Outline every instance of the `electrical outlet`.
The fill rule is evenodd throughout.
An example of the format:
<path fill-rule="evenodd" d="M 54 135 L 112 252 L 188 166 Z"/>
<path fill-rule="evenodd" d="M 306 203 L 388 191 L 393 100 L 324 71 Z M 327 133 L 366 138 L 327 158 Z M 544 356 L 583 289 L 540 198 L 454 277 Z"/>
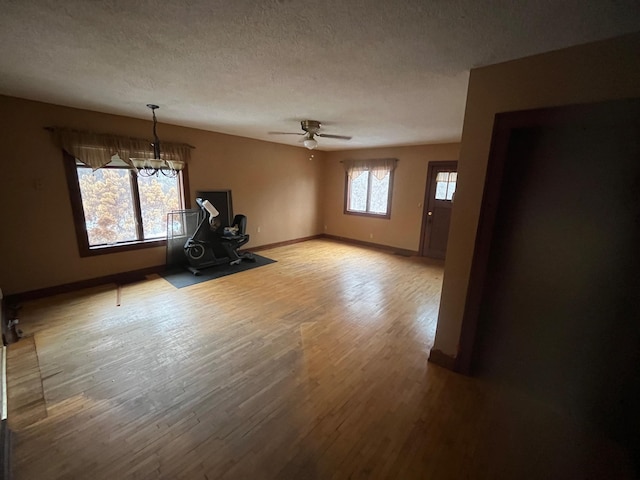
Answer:
<path fill-rule="evenodd" d="M 328 228 L 328 226 L 326 225 L 324 225 L 324 230 L 327 230 Z"/>
<path fill-rule="evenodd" d="M 257 233 L 260 233 L 261 232 L 261 228 L 259 225 L 257 228 Z"/>
<path fill-rule="evenodd" d="M 370 239 L 373 239 L 373 233 L 370 233 Z"/>

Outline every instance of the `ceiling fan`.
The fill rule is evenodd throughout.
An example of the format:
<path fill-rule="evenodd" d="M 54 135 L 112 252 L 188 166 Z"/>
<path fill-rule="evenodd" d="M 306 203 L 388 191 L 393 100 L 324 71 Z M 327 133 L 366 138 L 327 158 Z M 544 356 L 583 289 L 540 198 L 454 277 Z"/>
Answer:
<path fill-rule="evenodd" d="M 268 132 L 268 134 L 289 135 L 300 135 L 304 137 L 301 141 L 303 142 L 305 147 L 311 150 L 317 147 L 318 143 L 314 137 L 316 136 L 320 137 L 344 140 L 349 140 L 353 137 L 348 136 L 320 133 L 321 124 L 319 121 L 311 120 L 303 120 L 301 123 L 301 128 L 306 133 L 282 132 Z"/>

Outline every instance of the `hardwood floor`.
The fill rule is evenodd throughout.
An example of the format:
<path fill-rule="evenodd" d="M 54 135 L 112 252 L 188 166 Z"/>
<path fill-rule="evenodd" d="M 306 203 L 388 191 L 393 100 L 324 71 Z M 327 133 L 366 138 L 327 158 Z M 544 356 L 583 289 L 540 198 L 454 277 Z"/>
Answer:
<path fill-rule="evenodd" d="M 427 362 L 435 330 L 443 270 L 442 264 L 324 240 L 314 240 L 261 252 L 277 263 L 178 290 L 159 277 L 121 287 L 119 307 L 117 288 L 112 285 L 30 302 L 23 307 L 20 326 L 28 337 L 8 347 L 9 421 L 15 433 L 13 458 L 15 479 L 295 479 L 626 478 L 631 470 L 623 450 L 532 401 L 478 379 L 460 376 Z"/>

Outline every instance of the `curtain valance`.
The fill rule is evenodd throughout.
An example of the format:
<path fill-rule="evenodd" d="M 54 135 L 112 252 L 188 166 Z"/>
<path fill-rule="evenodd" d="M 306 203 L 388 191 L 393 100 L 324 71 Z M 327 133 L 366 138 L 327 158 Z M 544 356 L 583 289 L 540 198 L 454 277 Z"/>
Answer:
<path fill-rule="evenodd" d="M 398 160 L 394 158 L 384 158 L 382 159 L 348 160 L 343 161 L 344 169 L 350 177 L 358 177 L 363 171 L 368 171 L 381 181 L 386 176 L 388 172 L 392 171 L 396 168 Z"/>
<path fill-rule="evenodd" d="M 83 131 L 54 127 L 51 129 L 56 144 L 84 164 L 95 170 L 108 164 L 116 153 L 124 162 L 132 166 L 131 158 L 154 158 L 153 148 L 149 140 Z M 190 158 L 190 146 L 186 144 L 166 142 L 161 142 L 161 159 L 168 161 L 178 161 L 187 162 Z"/>

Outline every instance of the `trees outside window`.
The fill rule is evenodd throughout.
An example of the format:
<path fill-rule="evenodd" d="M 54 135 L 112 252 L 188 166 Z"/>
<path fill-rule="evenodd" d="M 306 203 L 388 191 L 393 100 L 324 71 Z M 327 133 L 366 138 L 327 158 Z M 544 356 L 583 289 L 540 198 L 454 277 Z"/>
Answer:
<path fill-rule="evenodd" d="M 143 227 L 145 240 L 161 238 L 165 238 L 167 234 L 167 226 L 166 228 L 167 214 L 171 211 L 183 208 L 181 199 L 180 188 L 180 181 L 179 177 L 170 178 L 161 174 L 153 177 L 137 177 Z"/>
<path fill-rule="evenodd" d="M 364 170 L 351 172 L 347 172 L 346 177 L 345 213 L 351 214 L 377 216 L 386 218 L 390 217 L 391 194 L 392 190 L 393 170 L 389 169 L 379 170 L 374 171 Z"/>
<path fill-rule="evenodd" d="M 167 213 L 184 208 L 183 171 L 173 178 L 160 175 L 149 177 L 140 177 L 135 170 L 124 166 L 107 166 L 94 171 L 90 168 L 78 162 L 66 153 L 67 173 L 80 251 L 83 256 L 149 246 L 158 246 L 166 240 L 166 225 Z"/>

